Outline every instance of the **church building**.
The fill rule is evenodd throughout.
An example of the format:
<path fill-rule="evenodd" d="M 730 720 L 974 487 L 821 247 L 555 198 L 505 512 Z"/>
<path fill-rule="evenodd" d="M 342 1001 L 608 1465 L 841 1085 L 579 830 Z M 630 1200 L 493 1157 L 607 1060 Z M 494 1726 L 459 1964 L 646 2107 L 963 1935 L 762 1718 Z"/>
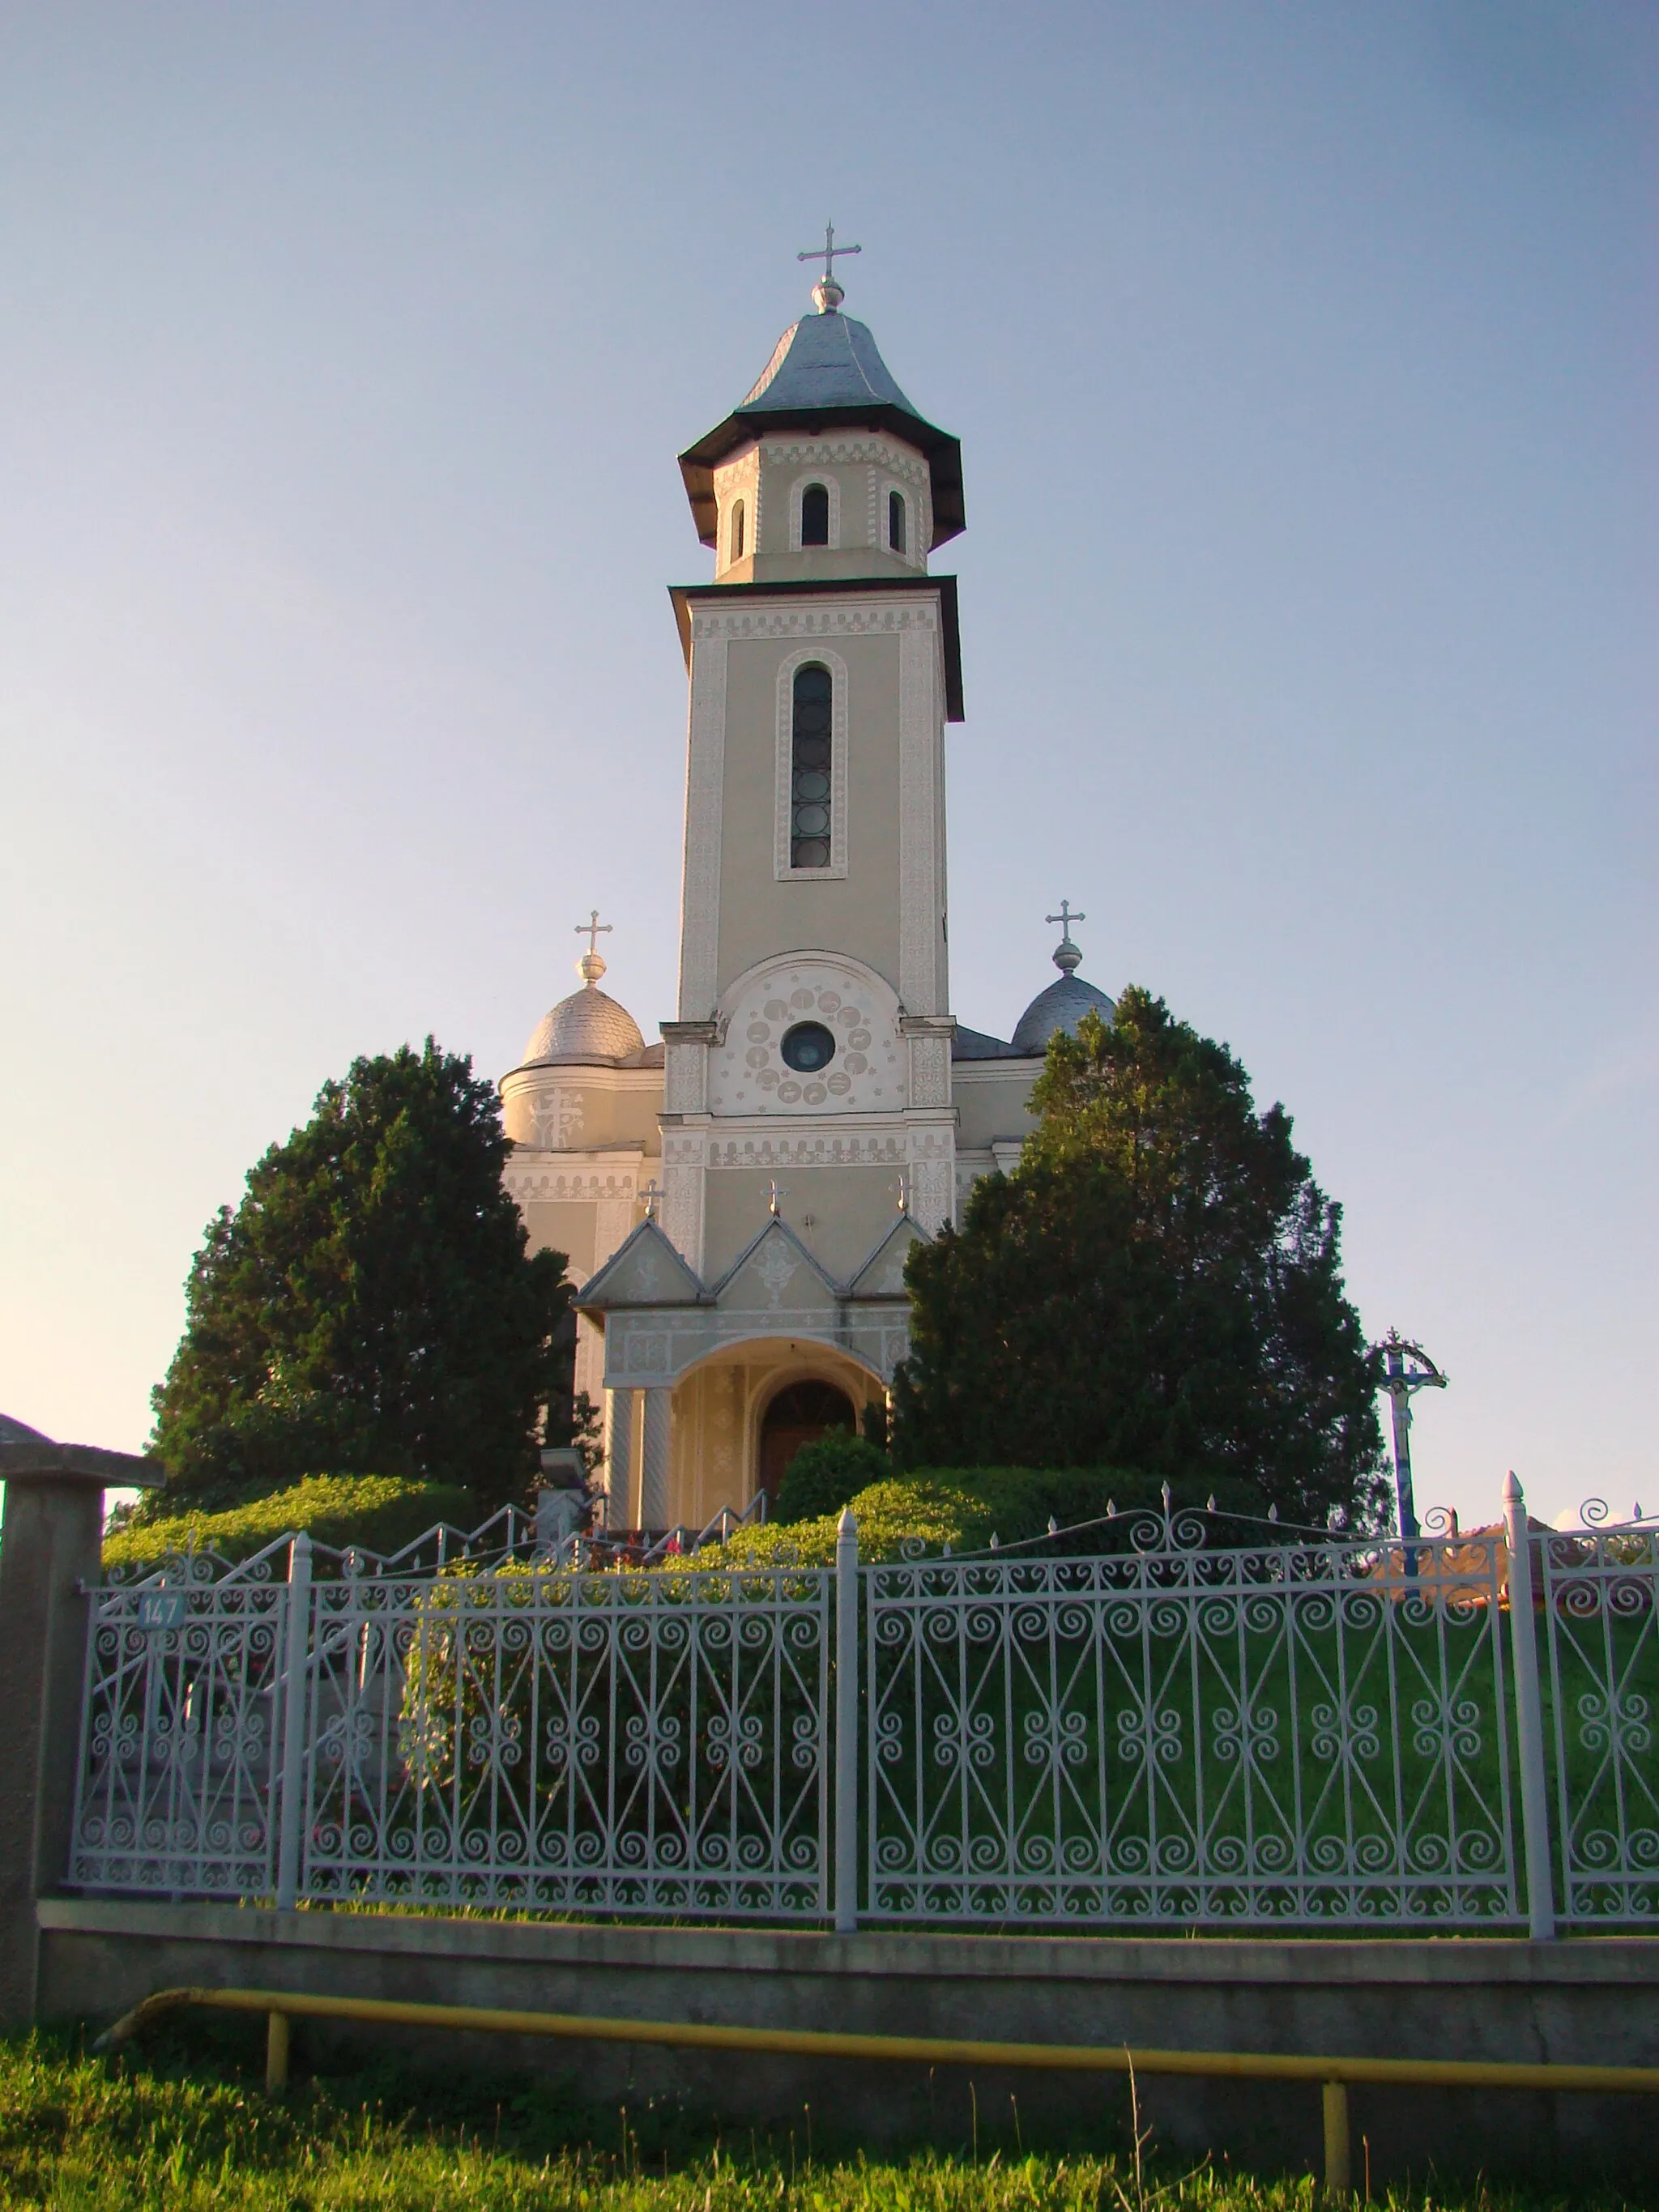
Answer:
<path fill-rule="evenodd" d="M 696 534 L 714 556 L 714 580 L 672 589 L 690 690 L 678 1002 L 655 1044 L 605 991 L 597 913 L 578 967 L 582 987 L 547 1013 L 501 1089 L 513 1152 L 505 1174 L 536 1247 L 563 1250 L 580 1287 L 575 1386 L 602 1407 L 611 1525 L 659 1530 L 750 1507 L 802 1442 L 881 1400 L 907 1347 L 906 1256 L 959 1208 L 975 1178 L 1017 1160 L 1048 1037 L 1112 1001 L 1082 979 L 1064 905 L 1058 979 L 1035 997 L 1007 1042 L 961 1026 L 951 1012 L 945 784 L 946 726 L 963 719 L 956 578 L 931 571 L 931 556 L 965 527 L 960 443 L 919 414 L 886 368 L 868 328 L 843 313 L 831 234 L 810 313 L 787 329 L 748 396 L 679 459 Z"/>

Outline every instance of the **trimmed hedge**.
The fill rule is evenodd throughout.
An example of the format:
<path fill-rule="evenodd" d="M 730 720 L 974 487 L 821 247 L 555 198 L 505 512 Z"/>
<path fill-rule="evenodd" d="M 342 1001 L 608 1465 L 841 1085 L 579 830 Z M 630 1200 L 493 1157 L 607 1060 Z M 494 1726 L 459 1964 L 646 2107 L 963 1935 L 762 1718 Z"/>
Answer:
<path fill-rule="evenodd" d="M 105 1540 L 102 1554 L 105 1569 L 143 1570 L 160 1565 L 167 1555 L 193 1547 L 235 1562 L 250 1557 L 284 1534 L 306 1532 L 316 1541 L 340 1549 L 356 1546 L 382 1553 L 397 1551 L 440 1520 L 470 1528 L 477 1516 L 471 1492 L 459 1486 L 380 1476 L 311 1476 L 291 1486 L 228 1511 L 189 1513 L 117 1531 Z"/>
<path fill-rule="evenodd" d="M 994 1533 L 1004 1545 L 1043 1535 L 1051 1517 L 1063 1531 L 1102 1519 L 1114 1503 L 1120 1510 L 1158 1504 L 1161 1486 L 1144 1474 L 1111 1469 L 1042 1470 L 1005 1468 L 919 1471 L 888 1478 L 860 1491 L 849 1500 L 858 1524 L 861 1560 L 897 1559 L 907 1539 L 919 1539 L 933 1553 L 948 1542 L 954 1552 L 981 1550 Z M 738 1528 L 721 1546 L 664 1563 L 670 1566 L 764 1565 L 791 1558 L 807 1566 L 832 1563 L 839 1514 L 817 1518 Z M 1171 1486 L 1176 1506 L 1201 1506 L 1213 1489 L 1222 1509 L 1259 1515 L 1262 1503 L 1249 1485 L 1223 1480 L 1209 1485 L 1190 1481 Z M 1068 1552 L 1083 1554 L 1121 1547 L 1122 1530 L 1084 1528 L 1066 1546 Z"/>
<path fill-rule="evenodd" d="M 891 1472 L 887 1455 L 865 1438 L 841 1428 L 801 1447 L 790 1462 L 779 1488 L 775 1517 L 780 1523 L 793 1524 L 838 1512 L 855 1496 Z"/>

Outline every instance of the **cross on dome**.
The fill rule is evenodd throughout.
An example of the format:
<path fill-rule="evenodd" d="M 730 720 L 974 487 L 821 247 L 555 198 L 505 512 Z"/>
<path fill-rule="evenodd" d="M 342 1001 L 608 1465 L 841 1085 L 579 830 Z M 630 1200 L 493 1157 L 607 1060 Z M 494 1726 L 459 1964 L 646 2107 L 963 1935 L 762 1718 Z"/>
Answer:
<path fill-rule="evenodd" d="M 1062 928 L 1062 941 L 1052 956 L 1055 965 L 1069 975 L 1080 964 L 1081 953 L 1070 937 L 1071 922 L 1086 921 L 1086 915 L 1071 911 L 1068 900 L 1062 899 L 1060 914 L 1045 916 L 1048 923 L 1059 922 Z"/>
<path fill-rule="evenodd" d="M 596 908 L 591 911 L 589 922 L 574 926 L 575 933 L 587 937 L 589 940 L 588 951 L 580 957 L 576 965 L 578 973 L 591 988 L 596 987 L 599 980 L 606 971 L 606 963 L 597 950 L 597 936 L 601 933 L 611 933 L 615 926 L 600 923 Z"/>
<path fill-rule="evenodd" d="M 821 313 L 834 313 L 846 295 L 833 274 L 833 261 L 836 257 L 861 253 L 861 246 L 836 246 L 833 222 L 827 222 L 824 246 L 798 252 L 798 262 L 823 259 L 824 274 L 813 286 L 811 298 Z"/>

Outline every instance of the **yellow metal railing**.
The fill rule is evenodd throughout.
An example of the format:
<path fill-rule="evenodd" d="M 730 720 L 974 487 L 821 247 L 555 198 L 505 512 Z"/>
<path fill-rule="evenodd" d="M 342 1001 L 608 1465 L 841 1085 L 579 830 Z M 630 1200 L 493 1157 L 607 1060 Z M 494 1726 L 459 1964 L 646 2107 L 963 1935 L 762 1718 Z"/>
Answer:
<path fill-rule="evenodd" d="M 1345 2199 L 1352 2190 L 1347 2091 L 1353 2085 L 1659 2094 L 1659 2068 L 1334 2057 L 1041 2044 L 756 2027 L 536 2012 L 251 1989 L 179 1987 L 156 1992 L 117 2021 L 94 2045 L 100 2051 L 117 2048 L 159 2016 L 185 2006 L 267 2014 L 267 2090 L 274 2094 L 287 2085 L 290 2020 L 310 2018 L 665 2046 L 902 2063 L 1318 2083 L 1322 2090 L 1326 2194 Z"/>

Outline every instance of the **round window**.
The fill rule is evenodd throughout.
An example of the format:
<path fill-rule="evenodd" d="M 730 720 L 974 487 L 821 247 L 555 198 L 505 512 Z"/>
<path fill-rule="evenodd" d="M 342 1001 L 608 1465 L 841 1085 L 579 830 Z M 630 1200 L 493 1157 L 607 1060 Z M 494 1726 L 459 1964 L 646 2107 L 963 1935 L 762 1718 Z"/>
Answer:
<path fill-rule="evenodd" d="M 809 1021 L 793 1025 L 783 1036 L 780 1048 L 786 1064 L 798 1073 L 814 1073 L 826 1066 L 835 1055 L 836 1046 L 832 1032 L 820 1023 Z"/>

